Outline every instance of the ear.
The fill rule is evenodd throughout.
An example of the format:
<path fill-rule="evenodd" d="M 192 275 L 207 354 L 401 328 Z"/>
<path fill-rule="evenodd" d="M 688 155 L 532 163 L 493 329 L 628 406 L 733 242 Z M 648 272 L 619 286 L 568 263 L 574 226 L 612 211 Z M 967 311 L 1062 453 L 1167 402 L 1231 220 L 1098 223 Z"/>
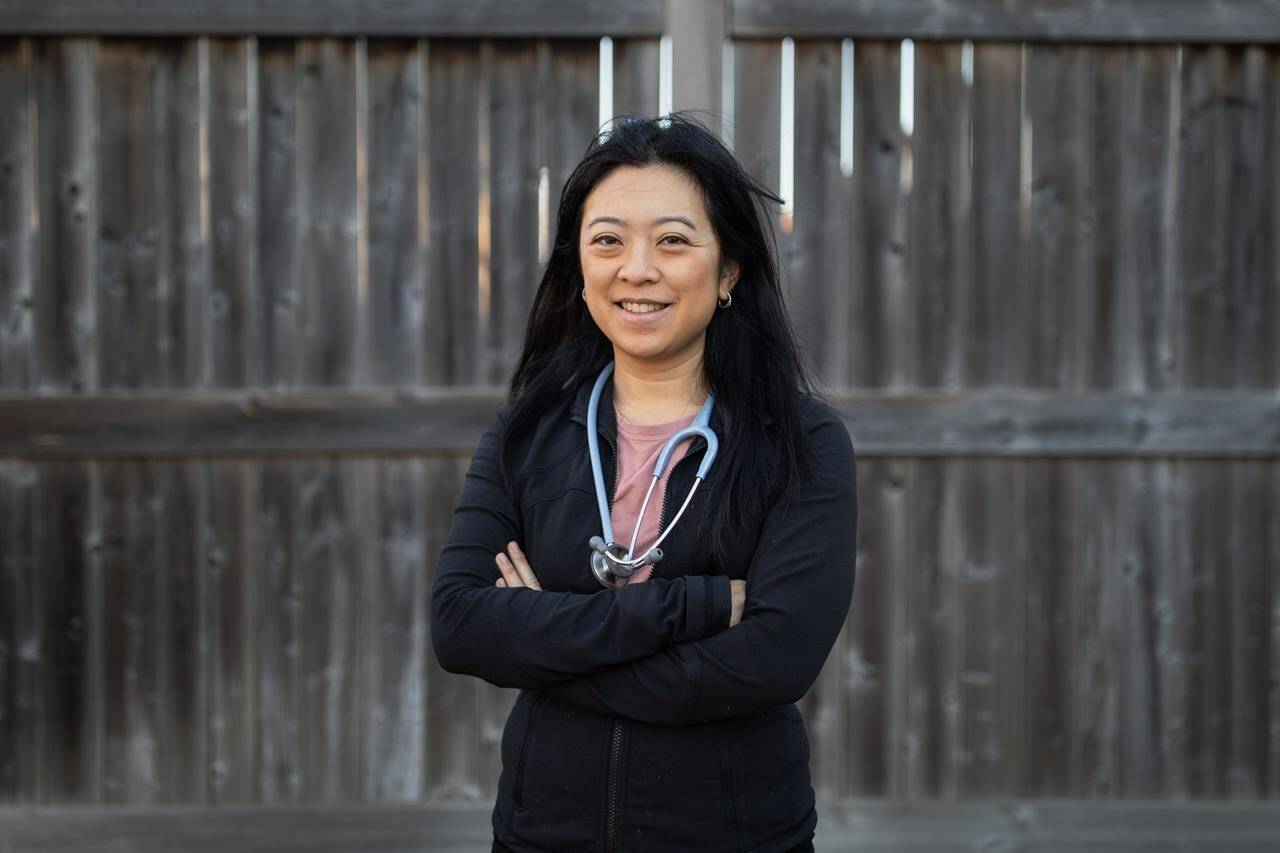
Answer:
<path fill-rule="evenodd" d="M 740 268 L 738 263 L 732 259 L 728 259 L 725 263 L 721 275 L 721 284 L 727 292 L 731 292 L 736 283 L 740 273 Z"/>

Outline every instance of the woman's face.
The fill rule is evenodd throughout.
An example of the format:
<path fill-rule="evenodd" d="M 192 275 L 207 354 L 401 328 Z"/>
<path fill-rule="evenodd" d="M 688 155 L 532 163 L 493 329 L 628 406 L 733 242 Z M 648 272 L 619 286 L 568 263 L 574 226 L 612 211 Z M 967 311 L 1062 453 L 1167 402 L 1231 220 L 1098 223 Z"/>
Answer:
<path fill-rule="evenodd" d="M 737 265 L 728 261 L 723 277 L 716 276 L 720 247 L 695 184 L 679 170 L 666 164 L 642 167 L 619 166 L 601 180 L 586 199 L 578 245 L 589 310 L 595 322 L 618 350 L 634 358 L 660 363 L 678 362 L 699 352 L 718 301 L 729 293 L 737 277 Z"/>

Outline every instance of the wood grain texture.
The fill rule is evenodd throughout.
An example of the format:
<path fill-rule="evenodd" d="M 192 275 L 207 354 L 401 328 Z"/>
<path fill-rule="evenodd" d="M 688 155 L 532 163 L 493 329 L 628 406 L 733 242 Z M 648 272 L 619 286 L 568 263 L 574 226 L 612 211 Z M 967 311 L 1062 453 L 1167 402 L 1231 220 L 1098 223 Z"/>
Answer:
<path fill-rule="evenodd" d="M 1276 43 L 1280 38 L 1280 6 L 1273 1 L 1228 0 L 1207 4 L 1193 0 L 1109 0 L 1105 4 L 1086 0 L 953 0 L 942 5 L 932 0 L 895 0 L 889 3 L 864 0 L 733 0 L 732 33 L 738 38 L 797 36 L 802 37 L 909 38 L 923 40 L 963 40 L 1062 42 L 1173 42 L 1191 41 Z"/>
<path fill-rule="evenodd" d="M 497 789 L 500 736 L 515 693 L 438 669 L 428 647 L 429 586 L 476 439 L 501 405 L 539 279 L 540 180 L 553 201 L 598 128 L 598 35 L 444 40 L 409 31 L 393 35 L 72 39 L 19 36 L 0 41 L 0 744 L 0 803 L 31 804 L 135 804 L 111 840 L 139 846 L 174 829 L 136 822 L 167 804 L 407 802 L 482 806 Z M 1266 848 L 1251 812 L 1110 811 L 1102 800 L 1274 799 L 1280 791 L 1280 445 L 1279 243 L 1280 52 L 1260 44 L 1070 44 L 920 39 L 915 46 L 913 129 L 900 123 L 901 44 L 886 39 L 853 42 L 851 93 L 838 33 L 796 39 L 794 211 L 767 214 L 803 353 L 849 430 L 857 452 L 860 523 L 853 607 L 819 680 L 801 705 L 814 748 L 812 778 L 821 798 L 1089 798 L 1088 813 L 1042 800 L 912 815 L 831 810 L 832 838 L 943 850 L 950 844 L 1130 849 L 1169 843 Z M 770 189 L 781 188 L 781 44 L 771 36 L 737 41 L 730 135 L 741 163 Z M 657 42 L 652 34 L 615 41 L 615 110 L 657 110 Z M 305 846 L 305 809 L 229 828 Z M 62 812 L 23 833 L 116 831 Z M 843 173 L 840 106 L 852 95 L 852 175 Z M 350 829 L 370 843 L 386 836 L 356 815 Z M 226 842 L 196 813 L 171 818 Z"/>
<path fill-rule="evenodd" d="M 176 6 L 163 0 L 119 0 L 107 5 L 91 0 L 65 0 L 55 5 L 19 0 L 7 0 L 0 8 L 0 33 L 130 35 L 193 34 L 299 36 L 357 35 L 378 36 L 484 37 L 593 36 L 608 34 L 636 37 L 657 37 L 662 31 L 662 0 L 524 0 L 514 5 L 506 0 L 436 0 L 427 4 L 405 0 L 316 0 L 302 5 L 284 0 L 199 0 Z"/>

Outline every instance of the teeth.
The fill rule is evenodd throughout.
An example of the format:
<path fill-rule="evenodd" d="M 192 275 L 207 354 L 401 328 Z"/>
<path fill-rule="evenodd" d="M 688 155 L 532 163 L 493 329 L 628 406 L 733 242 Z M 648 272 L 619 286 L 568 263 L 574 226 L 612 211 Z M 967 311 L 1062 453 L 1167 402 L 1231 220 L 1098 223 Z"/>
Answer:
<path fill-rule="evenodd" d="M 635 313 L 649 313 L 654 311 L 660 310 L 666 306 L 660 305 L 648 304 L 644 303 L 628 302 L 621 303 L 624 308 L 630 312 Z"/>

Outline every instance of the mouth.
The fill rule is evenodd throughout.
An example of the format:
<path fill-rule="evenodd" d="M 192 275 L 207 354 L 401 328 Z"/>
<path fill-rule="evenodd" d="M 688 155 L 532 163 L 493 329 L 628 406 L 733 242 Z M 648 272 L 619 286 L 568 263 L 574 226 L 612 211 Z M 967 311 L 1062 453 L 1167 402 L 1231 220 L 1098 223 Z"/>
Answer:
<path fill-rule="evenodd" d="M 629 320 L 637 322 L 652 322 L 666 315 L 670 307 L 670 303 L 658 303 L 650 301 L 640 301 L 622 300 L 614 303 L 615 307 L 620 311 L 623 316 Z"/>

